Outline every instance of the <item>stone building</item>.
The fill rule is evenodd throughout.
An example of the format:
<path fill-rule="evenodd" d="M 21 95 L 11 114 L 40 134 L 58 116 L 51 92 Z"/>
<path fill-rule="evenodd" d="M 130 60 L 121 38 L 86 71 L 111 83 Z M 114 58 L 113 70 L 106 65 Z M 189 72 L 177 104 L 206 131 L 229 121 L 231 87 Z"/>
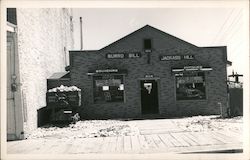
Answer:
<path fill-rule="evenodd" d="M 231 63 L 227 59 L 227 52 L 225 46 L 219 47 L 199 47 L 189 43 L 148 25 L 146 25 L 138 30 L 103 48 L 99 50 L 83 51 L 70 51 L 70 69 L 71 83 L 76 86 L 82 89 L 82 101 L 81 116 L 84 118 L 94 119 L 109 118 L 137 118 L 151 116 L 160 116 L 167 117 L 180 116 L 201 115 L 220 114 L 225 115 L 228 107 L 227 78 L 227 65 Z"/>
<path fill-rule="evenodd" d="M 46 106 L 46 94 L 47 88 L 46 79 L 50 77 L 53 73 L 65 71 L 65 67 L 69 64 L 68 51 L 72 49 L 74 44 L 73 37 L 73 33 L 72 10 L 59 8 L 57 9 L 37 8 L 33 9 L 23 8 L 7 8 L 7 72 L 7 119 L 7 137 L 9 140 L 16 139 L 22 139 L 24 136 L 37 127 L 37 110 L 42 107 Z"/>

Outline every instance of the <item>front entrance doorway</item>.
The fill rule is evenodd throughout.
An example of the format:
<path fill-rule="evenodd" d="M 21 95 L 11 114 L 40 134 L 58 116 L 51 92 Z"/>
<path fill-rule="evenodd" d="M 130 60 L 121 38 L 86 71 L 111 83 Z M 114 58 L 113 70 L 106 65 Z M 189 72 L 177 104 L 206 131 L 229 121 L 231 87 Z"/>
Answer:
<path fill-rule="evenodd" d="M 142 114 L 157 114 L 159 112 L 158 105 L 158 90 L 157 81 L 155 80 L 142 80 L 140 81 L 141 95 L 141 108 Z"/>

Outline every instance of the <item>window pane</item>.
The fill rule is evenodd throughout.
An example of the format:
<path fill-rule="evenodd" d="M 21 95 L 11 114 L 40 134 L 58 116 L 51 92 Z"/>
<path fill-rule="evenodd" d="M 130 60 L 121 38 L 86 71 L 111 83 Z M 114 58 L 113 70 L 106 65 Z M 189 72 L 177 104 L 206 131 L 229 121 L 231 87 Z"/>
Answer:
<path fill-rule="evenodd" d="M 93 79 L 94 97 L 94 102 L 123 102 L 124 100 L 124 91 L 123 76 L 121 75 L 105 75 L 101 76 L 94 76 Z"/>
<path fill-rule="evenodd" d="M 17 25 L 16 12 L 16 8 L 7 8 L 7 21 L 13 24 Z"/>
<path fill-rule="evenodd" d="M 204 73 L 200 72 L 201 73 L 195 73 L 189 74 L 191 73 L 181 76 L 176 76 L 176 99 L 179 100 L 195 100 L 206 99 L 205 86 L 205 84 Z"/>

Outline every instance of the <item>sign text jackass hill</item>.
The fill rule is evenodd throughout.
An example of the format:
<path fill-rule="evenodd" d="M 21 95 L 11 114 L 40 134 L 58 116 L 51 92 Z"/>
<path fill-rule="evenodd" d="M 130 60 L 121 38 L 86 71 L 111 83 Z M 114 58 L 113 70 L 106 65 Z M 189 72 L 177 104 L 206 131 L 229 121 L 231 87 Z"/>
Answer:
<path fill-rule="evenodd" d="M 165 61 L 180 60 L 191 60 L 195 59 L 194 56 L 195 55 L 164 55 L 160 56 L 160 58 L 161 61 Z"/>

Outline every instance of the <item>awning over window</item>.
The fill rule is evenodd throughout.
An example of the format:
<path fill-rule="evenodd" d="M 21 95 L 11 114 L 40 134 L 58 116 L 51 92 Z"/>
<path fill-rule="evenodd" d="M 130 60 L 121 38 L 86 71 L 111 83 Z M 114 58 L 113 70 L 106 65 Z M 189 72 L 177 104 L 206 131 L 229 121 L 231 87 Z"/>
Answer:
<path fill-rule="evenodd" d="M 87 75 L 95 75 L 98 74 L 96 75 L 107 74 L 127 74 L 128 71 L 125 69 L 118 69 L 114 68 L 111 68 L 107 69 L 100 69 L 92 70 L 88 71 Z"/>
<path fill-rule="evenodd" d="M 172 68 L 172 72 L 177 72 L 192 71 L 210 71 L 214 70 L 210 67 L 196 66 L 185 66 L 181 68 Z"/>
<path fill-rule="evenodd" d="M 171 71 L 175 73 L 177 72 L 181 72 L 196 71 L 210 71 L 214 70 L 207 64 L 204 64 L 196 60 L 191 60 L 193 61 L 183 61 L 181 62 L 183 63 L 177 64 L 173 67 L 172 67 Z"/>

